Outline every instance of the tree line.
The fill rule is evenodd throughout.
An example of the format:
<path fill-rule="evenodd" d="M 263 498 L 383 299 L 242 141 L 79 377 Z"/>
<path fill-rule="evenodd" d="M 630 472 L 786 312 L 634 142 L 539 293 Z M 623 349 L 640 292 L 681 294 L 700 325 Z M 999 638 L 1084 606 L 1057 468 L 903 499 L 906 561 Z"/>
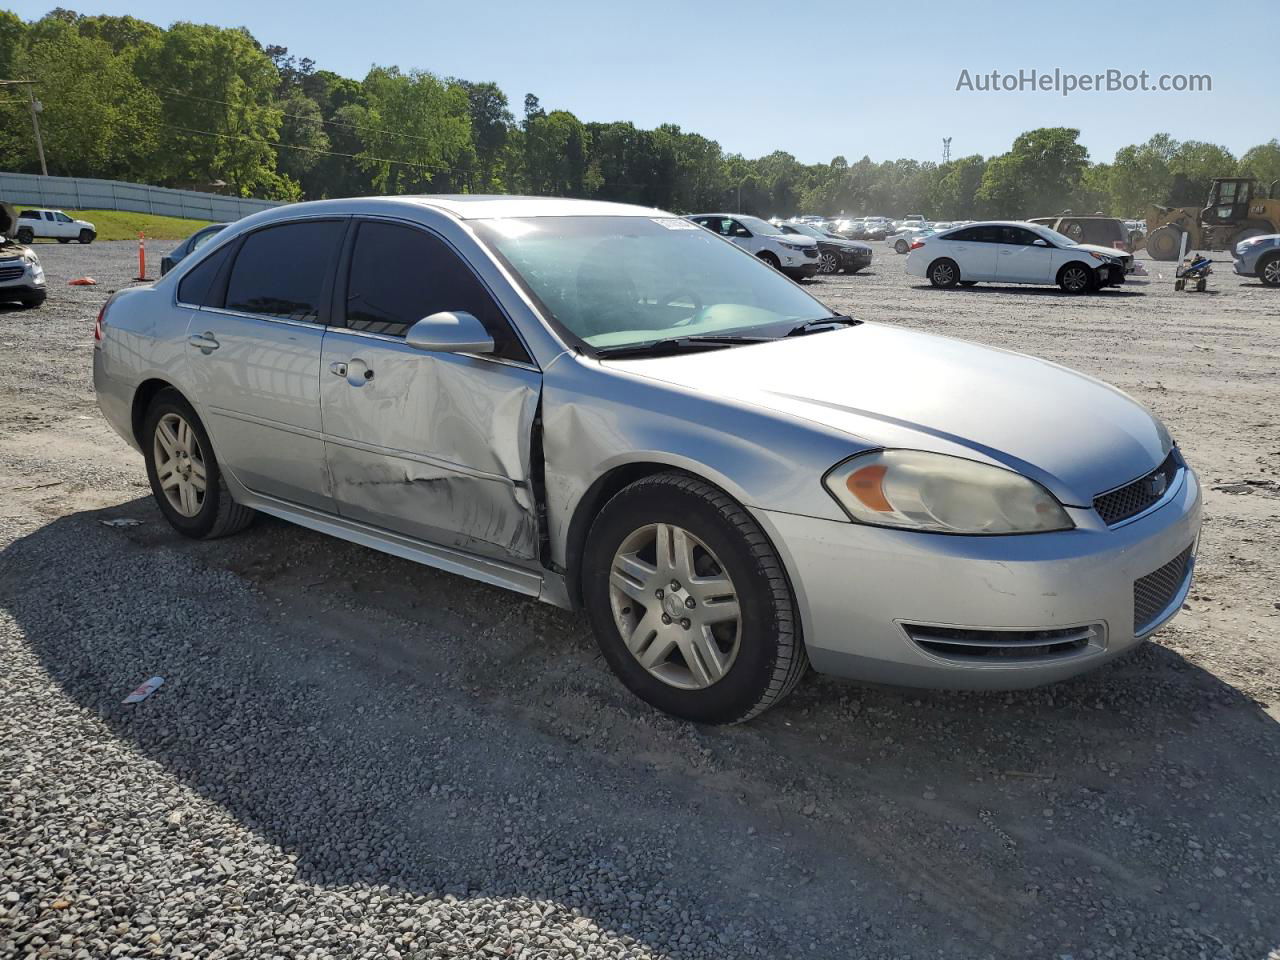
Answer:
<path fill-rule="evenodd" d="M 1076 129 L 1054 127 L 1025 131 L 1003 155 L 966 156 L 946 162 L 833 158 L 829 163 L 805 164 L 782 150 L 755 159 L 724 151 L 717 142 L 669 123 L 647 130 L 628 122 L 584 122 L 567 110 L 546 108 L 529 93 L 516 112 L 498 85 L 375 65 L 361 81 L 341 76 L 279 46 L 261 45 L 247 30 L 179 22 L 166 29 L 129 16 L 84 16 L 60 7 L 34 22 L 0 10 L 0 79 L 34 79 L 50 174 L 110 178 L 284 200 L 401 193 L 490 192 L 583 197 L 644 204 L 682 212 L 723 208 L 766 216 L 799 214 L 900 215 L 918 212 L 937 219 L 1035 216 L 1064 211 L 1140 217 L 1150 203 L 1201 204 L 1214 176 L 1255 176 L 1267 184 L 1280 177 L 1280 142 L 1273 138 L 1236 157 L 1222 145 L 1178 140 L 1162 133 L 1118 151 L 1111 163 L 1092 163 Z M 0 170 L 39 172 L 24 87 L 0 87 Z"/>

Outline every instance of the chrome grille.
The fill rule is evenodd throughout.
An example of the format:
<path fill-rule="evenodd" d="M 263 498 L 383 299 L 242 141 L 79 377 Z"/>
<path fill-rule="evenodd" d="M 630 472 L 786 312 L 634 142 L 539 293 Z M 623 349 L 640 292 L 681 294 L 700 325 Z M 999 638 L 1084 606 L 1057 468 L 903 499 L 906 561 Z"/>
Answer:
<path fill-rule="evenodd" d="M 994 661 L 1004 659 L 1031 660 L 1056 659 L 1083 651 L 1093 641 L 1100 641 L 1103 635 L 1101 625 L 1045 630 L 987 630 L 905 624 L 905 628 L 912 641 L 929 653 L 951 660 L 966 661 Z"/>
<path fill-rule="evenodd" d="M 20 278 L 24 272 L 24 266 L 5 266 L 0 268 L 0 281 L 6 281 Z"/>
<path fill-rule="evenodd" d="M 1175 599 L 1184 583 L 1192 556 L 1193 545 L 1188 547 L 1175 558 L 1155 571 L 1134 582 L 1134 635 L 1140 635 L 1150 629 Z"/>
<path fill-rule="evenodd" d="M 1168 489 L 1172 487 L 1177 476 L 1179 465 L 1176 451 L 1171 451 L 1163 463 L 1152 472 L 1121 487 L 1095 497 L 1093 501 L 1094 507 L 1109 527 L 1139 514 L 1160 500 Z"/>

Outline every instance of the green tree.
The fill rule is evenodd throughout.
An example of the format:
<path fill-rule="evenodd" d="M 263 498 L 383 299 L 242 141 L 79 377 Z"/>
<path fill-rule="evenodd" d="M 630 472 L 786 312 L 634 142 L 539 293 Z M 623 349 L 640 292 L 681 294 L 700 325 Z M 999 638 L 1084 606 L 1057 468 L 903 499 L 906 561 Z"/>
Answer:
<path fill-rule="evenodd" d="M 1262 189 L 1267 190 L 1273 182 L 1280 178 L 1280 140 L 1273 139 L 1268 142 L 1251 148 L 1241 158 L 1239 164 L 1239 174 L 1257 178 Z"/>
<path fill-rule="evenodd" d="M 156 41 L 145 46 L 137 56 L 137 73 L 147 87 L 160 96 L 164 104 L 163 131 L 158 177 L 168 183 L 205 189 L 224 182 L 232 193 L 292 199 L 298 195 L 297 185 L 278 172 L 275 143 L 279 142 L 282 114 L 275 97 L 280 77 L 274 65 L 247 31 L 177 22 Z"/>
<path fill-rule="evenodd" d="M 1235 176 L 1237 171 L 1237 161 L 1225 147 L 1201 141 L 1186 141 L 1179 144 L 1168 165 L 1172 177 L 1169 200 L 1175 205 L 1201 206 L 1209 195 L 1212 179 Z"/>
<path fill-rule="evenodd" d="M 365 147 L 360 154 L 362 167 L 370 173 L 374 190 L 389 194 L 460 190 L 465 184 L 466 173 L 473 166 L 474 156 L 470 131 L 470 109 L 467 89 L 456 83 L 446 83 L 426 71 L 403 73 L 396 67 L 374 67 L 362 82 L 366 114 L 359 133 Z"/>
<path fill-rule="evenodd" d="M 1167 200 L 1172 177 L 1170 164 L 1181 145 L 1167 133 L 1158 133 L 1142 144 L 1129 145 L 1118 150 L 1107 174 L 1106 183 L 1113 210 L 1128 215 L 1143 215 L 1151 204 L 1164 204 Z"/>

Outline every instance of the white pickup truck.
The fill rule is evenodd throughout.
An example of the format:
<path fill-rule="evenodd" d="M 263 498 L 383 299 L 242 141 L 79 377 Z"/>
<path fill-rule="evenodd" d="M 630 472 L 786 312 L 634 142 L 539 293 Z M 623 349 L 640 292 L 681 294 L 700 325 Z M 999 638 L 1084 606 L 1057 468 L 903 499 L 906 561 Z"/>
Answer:
<path fill-rule="evenodd" d="M 71 218 L 61 210 L 49 209 L 28 209 L 19 213 L 16 239 L 21 243 L 28 244 L 37 238 L 46 238 L 57 239 L 61 244 L 75 240 L 83 244 L 91 243 L 96 238 L 96 230 L 93 223 Z"/>

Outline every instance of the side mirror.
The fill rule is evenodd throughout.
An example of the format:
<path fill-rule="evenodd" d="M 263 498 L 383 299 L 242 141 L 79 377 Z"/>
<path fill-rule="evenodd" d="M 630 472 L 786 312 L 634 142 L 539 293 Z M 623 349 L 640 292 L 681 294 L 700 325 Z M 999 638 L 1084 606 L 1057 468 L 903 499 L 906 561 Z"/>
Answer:
<path fill-rule="evenodd" d="M 418 321 L 406 332 L 406 343 L 413 348 L 430 352 L 488 354 L 495 350 L 494 341 L 479 320 L 472 314 L 461 311 L 447 311 L 433 314 Z"/>
<path fill-rule="evenodd" d="M 1042 238 L 1038 238 L 1033 241 L 1033 245 L 1041 247 L 1047 247 L 1050 245 L 1048 241 Z"/>

